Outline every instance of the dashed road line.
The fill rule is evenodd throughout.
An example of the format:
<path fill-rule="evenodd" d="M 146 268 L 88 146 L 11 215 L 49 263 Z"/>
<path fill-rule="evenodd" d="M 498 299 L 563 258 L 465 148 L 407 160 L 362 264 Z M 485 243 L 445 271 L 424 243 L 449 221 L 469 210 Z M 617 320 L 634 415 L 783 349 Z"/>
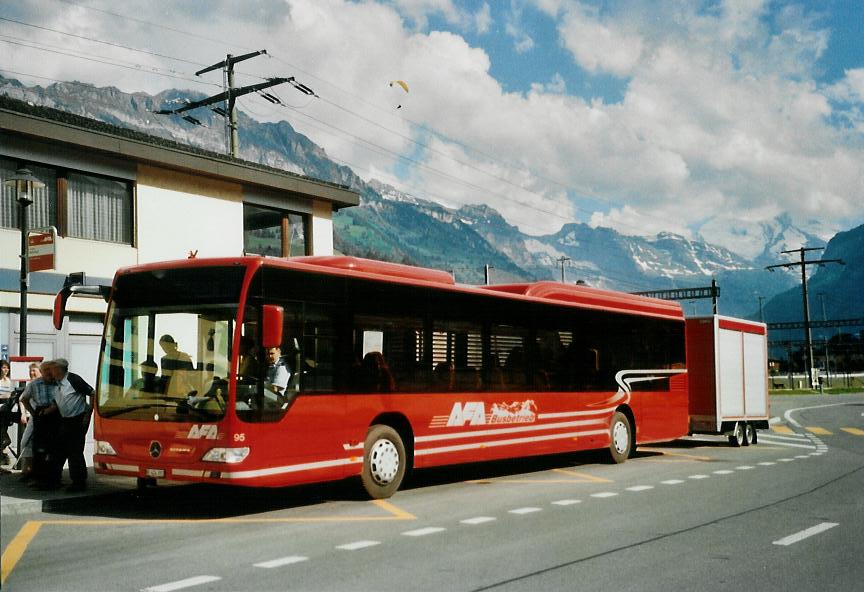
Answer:
<path fill-rule="evenodd" d="M 461 520 L 460 523 L 470 525 L 477 525 L 486 523 L 491 522 L 498 519 L 494 517 L 484 516 L 478 516 L 480 517 L 468 518 L 470 519 Z"/>
<path fill-rule="evenodd" d="M 713 471 L 713 474 L 718 475 L 727 475 L 732 474 L 735 472 L 733 470 L 723 469 L 719 469 L 721 470 L 717 470 Z"/>
<path fill-rule="evenodd" d="M 675 485 L 684 483 L 684 481 L 683 480 L 675 479 L 669 479 L 671 480 L 667 480 L 661 481 L 662 484 L 669 485 Z"/>
<path fill-rule="evenodd" d="M 834 434 L 830 431 L 821 427 L 804 427 L 807 431 L 813 434 L 822 435 L 832 435 Z"/>
<path fill-rule="evenodd" d="M 607 498 L 614 497 L 620 494 L 616 493 L 618 492 L 613 492 L 609 491 L 611 492 L 600 492 L 592 494 L 591 493 L 591 497 L 603 499 L 603 498 Z"/>
<path fill-rule="evenodd" d="M 563 500 L 558 500 L 551 502 L 551 504 L 561 506 L 568 506 L 578 504 L 582 501 L 578 499 L 561 499 Z"/>
<path fill-rule="evenodd" d="M 696 475 L 692 475 L 688 476 L 688 479 L 697 480 L 701 480 L 710 478 L 709 477 L 709 475 L 703 474 L 694 474 Z"/>
<path fill-rule="evenodd" d="M 177 581 L 143 589 L 143 592 L 171 592 L 182 589 L 205 584 L 221 580 L 221 578 L 216 576 L 197 576 Z"/>
<path fill-rule="evenodd" d="M 795 433 L 790 427 L 783 425 L 776 425 L 771 428 L 773 432 L 790 435 Z"/>
<path fill-rule="evenodd" d="M 808 538 L 826 531 L 839 525 L 838 523 L 825 522 L 820 524 L 772 542 L 774 545 L 787 546 L 794 544 Z"/>
<path fill-rule="evenodd" d="M 755 467 L 750 465 L 744 465 L 736 467 L 737 470 L 750 470 L 755 469 Z"/>
<path fill-rule="evenodd" d="M 864 436 L 864 430 L 857 428 L 849 428 L 843 427 L 845 428 L 839 428 L 843 431 L 853 435 L 860 436 Z"/>
<path fill-rule="evenodd" d="M 382 543 L 380 541 L 368 540 L 361 540 L 341 545 L 337 545 L 336 548 L 341 550 L 354 551 L 367 548 L 374 546 L 380 545 Z"/>
<path fill-rule="evenodd" d="M 442 532 L 446 530 L 446 528 L 440 527 L 427 527 L 404 532 L 400 533 L 405 536 L 414 537 L 418 537 L 425 536 Z"/>
<path fill-rule="evenodd" d="M 653 489 L 654 487 L 655 486 L 647 485 L 636 485 L 638 486 L 627 487 L 626 489 L 629 491 L 635 492 L 639 492 Z"/>
<path fill-rule="evenodd" d="M 538 507 L 525 507 L 509 510 L 508 513 L 518 515 L 523 515 L 542 511 L 542 509 Z"/>
<path fill-rule="evenodd" d="M 266 569 L 271 569 L 303 562 L 308 560 L 310 558 L 303 556 L 289 556 L 285 557 L 253 564 L 256 567 Z"/>
<path fill-rule="evenodd" d="M 764 462 L 759 462 L 758 465 L 763 466 L 771 466 L 776 465 L 776 462 L 770 461 L 762 461 Z"/>

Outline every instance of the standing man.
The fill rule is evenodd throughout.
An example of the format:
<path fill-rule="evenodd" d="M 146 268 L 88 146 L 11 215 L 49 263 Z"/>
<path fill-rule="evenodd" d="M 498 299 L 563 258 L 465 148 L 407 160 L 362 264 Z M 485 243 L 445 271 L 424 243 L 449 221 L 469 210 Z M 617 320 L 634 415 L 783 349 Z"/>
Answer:
<path fill-rule="evenodd" d="M 20 402 L 30 414 L 30 422 L 33 427 L 32 438 L 32 445 L 33 457 L 32 461 L 33 475 L 36 481 L 47 488 L 54 488 L 59 487 L 59 476 L 55 476 L 53 469 L 53 458 L 57 456 L 59 447 L 58 443 L 61 419 L 55 399 L 56 389 L 51 372 L 52 363 L 47 361 L 40 364 L 41 376 L 30 382 L 21 397 Z"/>
<path fill-rule="evenodd" d="M 68 372 L 68 361 L 62 358 L 52 361 L 51 373 L 57 384 L 56 400 L 61 419 L 59 438 L 59 448 L 60 454 L 53 465 L 53 470 L 58 482 L 65 462 L 68 460 L 70 475 L 72 482 L 67 491 L 82 491 L 86 490 L 87 469 L 84 457 L 85 436 L 89 426 L 92 408 L 88 398 L 92 400 L 94 389 L 79 376 Z"/>

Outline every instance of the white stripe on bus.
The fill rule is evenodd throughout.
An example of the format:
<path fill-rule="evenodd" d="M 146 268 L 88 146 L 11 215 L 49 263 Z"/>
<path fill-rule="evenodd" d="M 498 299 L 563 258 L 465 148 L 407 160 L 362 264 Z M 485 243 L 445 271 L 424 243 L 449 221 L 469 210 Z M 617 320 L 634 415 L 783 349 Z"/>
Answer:
<path fill-rule="evenodd" d="M 415 450 L 415 456 L 422 456 L 475 449 L 505 446 L 546 441 L 581 437 L 597 435 L 609 435 L 608 429 L 602 430 L 572 432 L 561 434 L 555 434 L 540 436 L 493 441 L 487 441 L 469 444 L 457 445 L 419 450 Z"/>
<path fill-rule="evenodd" d="M 595 424 L 604 424 L 607 422 L 603 419 L 594 419 L 568 422 L 537 424 L 518 424 L 511 427 L 471 431 L 423 436 L 416 437 L 414 442 L 426 442 L 477 437 L 495 436 L 499 434 L 503 434 L 577 427 Z"/>

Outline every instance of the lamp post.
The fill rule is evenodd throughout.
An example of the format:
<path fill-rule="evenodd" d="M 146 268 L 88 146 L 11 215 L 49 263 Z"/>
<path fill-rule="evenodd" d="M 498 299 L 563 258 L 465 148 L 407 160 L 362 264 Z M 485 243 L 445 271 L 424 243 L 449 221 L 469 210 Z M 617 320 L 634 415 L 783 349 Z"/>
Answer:
<path fill-rule="evenodd" d="M 33 175 L 31 171 L 22 167 L 17 170 L 15 174 L 7 179 L 4 183 L 7 187 L 15 188 L 16 194 L 16 200 L 19 206 L 19 223 L 21 235 L 20 294 L 19 333 L 19 355 L 27 355 L 27 301 L 28 279 L 28 222 L 27 209 L 33 202 L 31 195 L 34 190 L 44 188 L 45 184 Z"/>

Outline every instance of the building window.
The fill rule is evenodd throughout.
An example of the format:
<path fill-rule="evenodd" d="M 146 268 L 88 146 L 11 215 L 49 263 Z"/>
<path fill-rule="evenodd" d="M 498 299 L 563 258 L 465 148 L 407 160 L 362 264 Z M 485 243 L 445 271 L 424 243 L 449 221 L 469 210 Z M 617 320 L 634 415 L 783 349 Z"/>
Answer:
<path fill-rule="evenodd" d="M 131 191 L 128 182 L 69 172 L 68 176 L 67 191 L 67 236 L 100 241 L 130 244 L 132 240 L 132 214 Z"/>
<path fill-rule="evenodd" d="M 20 164 L 15 161 L 6 159 L 0 159 L 0 188 L 2 192 L 0 199 L 0 228 L 19 229 L 19 209 L 15 188 L 5 186 L 5 181 L 15 174 L 20 165 L 26 165 L 33 175 L 45 183 L 45 188 L 34 190 L 30 197 L 34 201 L 27 209 L 28 229 L 57 226 L 57 173 L 52 169 L 27 163 Z"/>
<path fill-rule="evenodd" d="M 244 204 L 244 253 L 268 256 L 285 257 L 307 255 L 307 216 L 297 213 Z"/>
<path fill-rule="evenodd" d="M 45 183 L 45 188 L 34 191 L 32 205 L 28 207 L 28 225 L 30 229 L 56 226 L 61 236 L 125 244 L 133 244 L 132 184 L 124 180 L 90 175 L 63 169 L 57 169 L 0 157 L 0 183 L 13 175 L 20 166 L 25 166 L 38 178 Z M 17 229 L 19 212 L 14 189 L 0 185 L 2 192 L 0 200 L 0 227 Z"/>

